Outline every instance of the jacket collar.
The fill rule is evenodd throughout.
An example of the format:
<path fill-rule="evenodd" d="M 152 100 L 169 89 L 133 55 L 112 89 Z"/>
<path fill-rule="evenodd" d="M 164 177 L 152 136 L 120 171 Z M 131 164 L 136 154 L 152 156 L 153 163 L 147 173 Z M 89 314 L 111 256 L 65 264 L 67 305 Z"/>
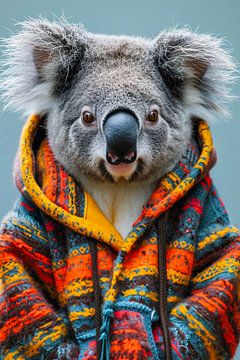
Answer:
<path fill-rule="evenodd" d="M 104 215 L 90 195 L 81 188 L 64 170 L 55 160 L 50 147 L 46 139 L 42 141 L 36 157 L 33 148 L 41 119 L 39 115 L 32 115 L 27 121 L 23 129 L 20 142 L 20 149 L 16 169 L 16 183 L 20 190 L 25 196 L 30 197 L 37 207 L 57 221 L 77 232 L 89 237 L 95 238 L 106 243 L 112 247 L 117 251 L 129 251 L 132 245 L 138 237 L 142 235 L 148 225 L 162 213 L 169 209 L 177 201 L 181 198 L 204 176 L 211 166 L 214 160 L 213 144 L 209 127 L 205 121 L 199 119 L 198 128 L 198 135 L 201 145 L 201 153 L 198 155 L 198 145 L 191 143 L 185 155 L 180 163 L 160 181 L 158 188 L 155 190 L 144 208 L 142 213 L 135 223 L 133 228 L 128 237 L 124 240 L 115 228 Z"/>

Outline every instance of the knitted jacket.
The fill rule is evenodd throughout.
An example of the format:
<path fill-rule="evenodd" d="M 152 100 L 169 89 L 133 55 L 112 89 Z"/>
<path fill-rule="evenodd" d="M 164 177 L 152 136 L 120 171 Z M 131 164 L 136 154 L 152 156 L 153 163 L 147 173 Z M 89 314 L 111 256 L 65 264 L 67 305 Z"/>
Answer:
<path fill-rule="evenodd" d="M 197 136 L 201 144 L 200 148 L 191 143 L 181 162 L 161 180 L 126 238 L 122 238 L 91 197 L 56 161 L 46 138 L 42 132 L 40 116 L 31 116 L 24 127 L 15 168 L 16 184 L 22 195 L 3 222 L 0 237 L 0 277 L 2 282 L 0 294 L 0 359 L 79 359 L 92 360 L 97 358 L 97 344 L 101 343 L 101 359 L 164 359 L 164 341 L 158 306 L 161 295 L 158 270 L 157 220 L 167 212 L 168 216 L 165 235 L 166 243 L 167 309 L 172 359 L 229 359 L 233 357 L 238 342 L 239 330 L 239 305 L 237 292 L 240 248 L 238 229 L 230 225 L 228 216 L 209 175 L 213 149 L 209 128 L 203 120 L 199 122 Z"/>

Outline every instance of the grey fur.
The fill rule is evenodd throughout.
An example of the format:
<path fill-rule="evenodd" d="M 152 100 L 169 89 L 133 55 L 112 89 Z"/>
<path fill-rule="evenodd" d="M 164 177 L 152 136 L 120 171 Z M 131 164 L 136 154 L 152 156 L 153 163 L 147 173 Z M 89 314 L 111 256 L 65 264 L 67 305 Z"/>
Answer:
<path fill-rule="evenodd" d="M 2 87 L 4 99 L 8 107 L 25 112 L 47 114 L 47 127 L 49 141 L 56 157 L 69 172 L 79 181 L 83 175 L 93 177 L 103 182 L 113 180 L 104 167 L 105 151 L 105 142 L 102 125 L 107 114 L 117 108 L 129 109 L 137 116 L 141 125 L 141 129 L 138 139 L 138 170 L 128 181 L 132 182 L 151 182 L 161 177 L 180 160 L 190 140 L 192 131 L 192 117 L 204 117 L 208 120 L 214 111 L 223 111 L 225 102 L 230 98 L 228 88 L 234 77 L 235 67 L 230 54 L 221 47 L 222 41 L 208 35 L 199 35 L 186 29 L 165 31 L 154 39 L 149 39 L 125 36 L 116 36 L 98 35 L 87 32 L 82 26 L 71 25 L 65 21 L 58 23 L 51 23 L 43 19 L 26 21 L 22 25 L 22 30 L 16 35 L 5 41 L 5 57 Z M 95 126 L 85 126 L 80 119 L 82 109 L 87 106 L 94 112 L 97 120 Z M 145 120 L 151 106 L 159 108 L 161 116 L 158 122 L 150 125 Z"/>

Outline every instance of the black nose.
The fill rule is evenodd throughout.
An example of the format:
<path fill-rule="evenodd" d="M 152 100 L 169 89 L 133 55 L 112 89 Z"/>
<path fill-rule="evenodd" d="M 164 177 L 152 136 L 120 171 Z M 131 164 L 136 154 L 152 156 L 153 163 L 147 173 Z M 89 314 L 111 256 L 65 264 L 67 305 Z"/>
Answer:
<path fill-rule="evenodd" d="M 132 163 L 136 159 L 137 155 L 137 146 L 138 124 L 138 120 L 134 114 L 128 111 L 121 110 L 110 113 L 106 118 L 104 123 L 103 130 L 105 135 L 106 143 L 106 157 L 108 162 L 113 165 L 117 165 L 121 163 Z"/>

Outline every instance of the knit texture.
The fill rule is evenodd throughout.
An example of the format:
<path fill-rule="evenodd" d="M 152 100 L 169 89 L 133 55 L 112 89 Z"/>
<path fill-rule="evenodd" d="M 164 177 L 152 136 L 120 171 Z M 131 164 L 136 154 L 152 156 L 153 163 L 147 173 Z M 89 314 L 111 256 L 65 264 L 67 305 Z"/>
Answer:
<path fill-rule="evenodd" d="M 0 292 L 0 359 L 96 359 L 96 341 L 94 291 L 92 276 L 92 262 L 90 242 L 93 237 L 97 240 L 99 282 L 103 300 L 101 337 L 104 349 L 104 359 L 164 359 L 164 348 L 161 328 L 158 316 L 158 264 L 156 219 L 168 209 L 167 244 L 168 311 L 173 359 L 232 359 L 237 346 L 239 337 L 239 316 L 238 281 L 240 250 L 238 229 L 231 225 L 227 214 L 208 173 L 214 152 L 209 129 L 204 121 L 199 122 L 198 133 L 201 144 L 200 154 L 195 142 L 191 143 L 182 161 L 162 180 L 150 198 L 126 239 L 122 238 L 84 191 L 56 161 L 46 138 L 37 139 L 41 118 L 32 115 L 24 128 L 15 170 L 16 180 L 21 196 L 2 224 L 0 239 L 0 277 L 2 281 Z"/>

